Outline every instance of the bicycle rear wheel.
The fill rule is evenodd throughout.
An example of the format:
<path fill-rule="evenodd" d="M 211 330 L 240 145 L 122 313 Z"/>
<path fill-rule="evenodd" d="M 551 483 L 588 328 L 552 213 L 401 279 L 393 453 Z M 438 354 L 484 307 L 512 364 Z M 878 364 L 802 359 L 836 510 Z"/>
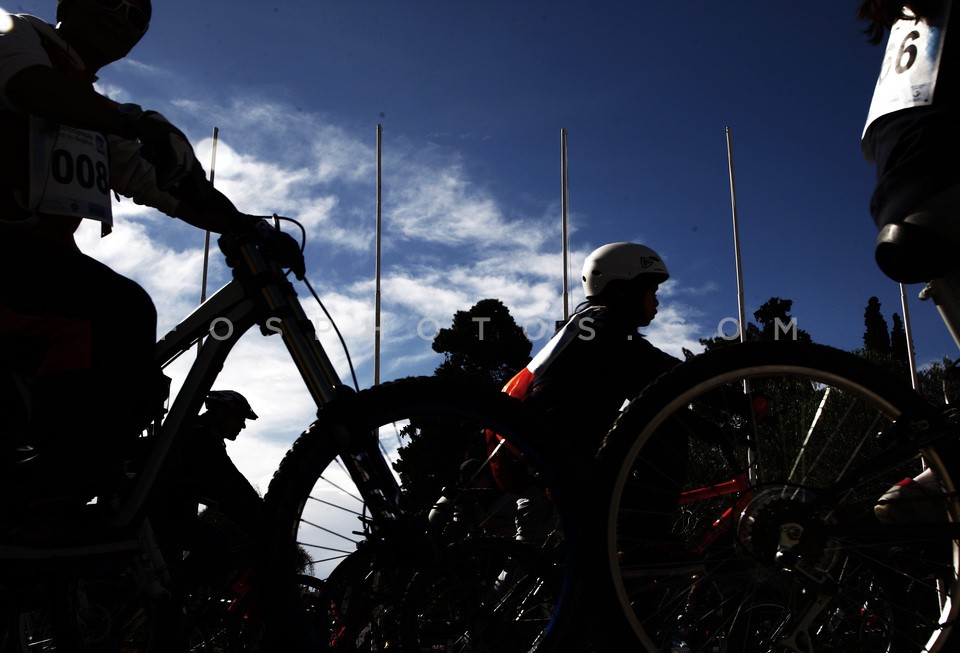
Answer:
<path fill-rule="evenodd" d="M 634 639 L 651 652 L 686 646 L 690 651 L 951 651 L 956 644 L 953 624 L 959 613 L 957 527 L 960 511 L 956 488 L 960 472 L 955 434 L 944 437 L 937 412 L 908 387 L 890 380 L 881 370 L 854 355 L 816 344 L 777 342 L 735 345 L 694 358 L 659 379 L 629 406 L 608 435 L 594 471 L 595 500 L 610 506 L 593 526 L 602 531 L 600 595 L 611 597 L 611 621 L 603 631 Z M 886 494 L 896 482 L 916 476 L 927 466 L 937 481 L 928 488 Z M 895 509 L 896 519 L 876 517 L 878 504 Z"/>
<path fill-rule="evenodd" d="M 536 424 L 521 403 L 498 392 L 454 385 L 434 378 L 408 379 L 365 390 L 321 410 L 319 421 L 299 438 L 282 462 L 264 499 L 271 522 L 260 572 L 267 589 L 268 637 L 280 639 L 287 650 L 370 651 L 401 647 L 402 603 L 412 579 L 444 558 L 442 552 L 448 543 L 430 535 L 426 518 L 444 486 L 455 484 L 459 467 L 466 457 L 486 457 L 483 429 L 491 429 L 519 447 L 539 482 L 550 489 L 551 512 L 561 525 L 560 532 L 576 534 L 569 491 L 542 447 Z M 556 587 L 557 599 L 539 631 L 515 652 L 547 653 L 557 648 L 578 590 L 574 535 L 561 537 L 552 571 L 562 579 Z M 374 488 L 363 489 L 341 464 L 340 454 L 349 451 L 386 460 L 395 477 L 378 479 Z M 388 501 L 399 486 L 401 514 L 389 523 L 378 523 L 375 502 Z M 291 580 L 297 573 L 316 577 L 320 590 L 304 595 Z M 464 612 L 451 628 L 465 631 L 477 627 Z M 370 433 L 379 436 L 379 446 L 364 441 Z"/>

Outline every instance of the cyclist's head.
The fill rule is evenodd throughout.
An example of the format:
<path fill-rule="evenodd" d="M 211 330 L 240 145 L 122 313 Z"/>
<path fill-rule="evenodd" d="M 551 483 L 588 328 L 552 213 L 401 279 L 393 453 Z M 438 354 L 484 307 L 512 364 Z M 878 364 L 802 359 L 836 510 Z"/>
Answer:
<path fill-rule="evenodd" d="M 588 304 L 608 306 L 626 316 L 633 327 L 648 326 L 657 313 L 658 300 L 656 296 L 658 285 L 670 277 L 664 263 L 652 249 L 641 244 L 620 242 L 602 246 L 589 255 L 584 264 L 582 275 L 583 285 Z"/>
<path fill-rule="evenodd" d="M 233 441 L 245 427 L 245 420 L 250 419 L 254 420 L 258 417 L 253 411 L 245 397 L 236 391 L 228 390 L 212 391 L 207 395 L 205 403 L 209 416 L 219 435 L 225 439 Z"/>
<path fill-rule="evenodd" d="M 134 28 L 142 33 L 147 30 L 152 14 L 152 5 L 151 0 L 141 0 L 126 2 L 122 0 L 57 0 L 56 19 L 61 20 L 63 10 L 77 3 L 91 5 L 103 11 L 111 11 L 122 10 L 125 18 Z"/>
<path fill-rule="evenodd" d="M 140 40 L 148 29 L 152 14 L 151 0 L 58 0 L 56 14 L 59 33 L 74 49 L 86 64 L 91 73 L 95 73 L 99 68 L 125 57 Z"/>
<path fill-rule="evenodd" d="M 256 420 L 258 417 L 252 409 L 247 399 L 241 393 L 231 390 L 220 390 L 209 392 L 205 400 L 205 407 L 209 410 L 223 409 L 232 411 L 240 415 L 245 419 Z"/>
<path fill-rule="evenodd" d="M 650 248 L 636 243 L 620 242 L 605 245 L 592 252 L 585 260 L 582 272 L 582 280 L 585 296 L 590 299 L 603 295 L 611 286 L 615 287 L 627 283 L 655 286 L 667 280 L 669 276 L 666 266 L 656 252 Z"/>

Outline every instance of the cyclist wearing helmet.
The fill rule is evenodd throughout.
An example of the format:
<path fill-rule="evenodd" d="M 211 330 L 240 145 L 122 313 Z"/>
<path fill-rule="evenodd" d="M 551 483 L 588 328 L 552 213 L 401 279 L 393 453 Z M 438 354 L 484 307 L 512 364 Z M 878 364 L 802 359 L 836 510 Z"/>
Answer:
<path fill-rule="evenodd" d="M 246 398 L 235 390 L 210 391 L 205 402 L 206 411 L 197 417 L 195 422 L 171 453 L 171 468 L 160 489 L 156 508 L 165 521 L 194 523 L 200 504 L 214 508 L 233 521 L 247 537 L 258 529 L 262 511 L 262 498 L 231 460 L 227 451 L 225 441 L 234 441 L 244 428 L 248 419 L 258 419 Z"/>
<path fill-rule="evenodd" d="M 137 284 L 78 251 L 73 232 L 86 218 L 99 222 L 105 235 L 111 226 L 111 190 L 202 228 L 224 231 L 233 206 L 209 184 L 184 135 L 160 115 L 133 105 L 119 105 L 93 89 L 99 69 L 126 56 L 146 33 L 151 15 L 151 0 L 57 0 L 57 26 L 30 15 L 10 15 L 9 27 L 0 34 L 0 265 L 0 367 L 31 377 L 32 410 L 26 430 L 14 444 L 28 444 L 40 452 L 50 479 L 79 474 L 78 484 L 95 492 L 102 479 L 120 466 L 119 452 L 161 407 L 163 387 L 155 364 L 156 310 L 148 294 Z M 25 485 L 36 476 L 25 474 Z"/>
<path fill-rule="evenodd" d="M 577 425 L 567 443 L 571 454 L 580 457 L 593 455 L 624 401 L 633 398 L 649 382 L 681 361 L 650 344 L 637 330 L 649 325 L 656 315 L 658 303 L 656 295 L 659 285 L 669 278 L 667 268 L 657 253 L 642 244 L 622 242 L 603 245 L 588 256 L 583 264 L 582 279 L 586 300 L 541 351 L 505 386 L 504 391 L 541 408 L 549 415 L 557 415 L 556 424 Z"/>
<path fill-rule="evenodd" d="M 877 263 L 884 273 L 902 283 L 926 282 L 945 275 L 957 268 L 956 252 L 960 244 L 960 220 L 956 219 L 960 200 L 960 167 L 949 163 L 960 149 L 960 100 L 957 80 L 960 50 L 960 5 L 950 0 L 862 0 L 857 15 L 869 23 L 866 33 L 875 45 L 889 32 L 888 42 L 862 138 L 862 149 L 868 160 L 876 164 L 877 183 L 869 207 L 879 233 L 875 251 Z"/>
<path fill-rule="evenodd" d="M 170 453 L 169 465 L 160 479 L 148 514 L 165 560 L 172 574 L 174 595 L 161 609 L 161 618 L 167 624 L 161 638 L 160 650 L 188 651 L 183 639 L 183 590 L 202 582 L 218 588 L 238 570 L 250 565 L 256 535 L 262 516 L 262 498 L 229 458 L 224 440 L 234 441 L 245 426 L 246 420 L 256 420 L 257 416 L 244 396 L 233 390 L 210 391 L 205 400 L 206 411 L 199 416 Z M 199 512 L 201 506 L 207 507 L 202 517 Z"/>
<path fill-rule="evenodd" d="M 231 390 L 211 391 L 207 396 L 205 402 L 206 412 L 198 418 L 198 422 L 206 421 L 211 428 L 227 440 L 234 441 L 239 433 L 245 426 L 245 419 L 256 420 L 258 417 L 253 411 L 245 397 L 238 392 Z"/>
<path fill-rule="evenodd" d="M 548 432 L 556 434 L 555 445 L 568 465 L 567 473 L 577 474 L 594 455 L 625 401 L 636 396 L 644 386 L 681 361 L 655 347 L 637 330 L 649 325 L 656 315 L 658 302 L 656 295 L 659 285 L 669 278 L 667 268 L 658 254 L 649 247 L 637 243 L 619 242 L 602 246 L 588 256 L 583 264 L 582 279 L 586 300 L 539 353 L 505 385 L 504 392 L 521 399 L 540 410 L 547 422 Z M 518 502 L 518 539 L 534 539 L 539 520 L 546 519 L 540 497 L 525 476 L 523 464 L 502 448 L 491 464 L 498 485 L 505 491 L 527 495 Z M 498 438 L 488 433 L 488 448 L 491 453 L 499 443 Z"/>

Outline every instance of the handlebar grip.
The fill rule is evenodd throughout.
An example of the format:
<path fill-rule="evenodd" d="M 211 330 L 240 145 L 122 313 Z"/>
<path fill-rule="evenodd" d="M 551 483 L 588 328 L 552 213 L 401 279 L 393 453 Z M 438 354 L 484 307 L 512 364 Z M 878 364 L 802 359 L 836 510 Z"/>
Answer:
<path fill-rule="evenodd" d="M 238 227 L 235 231 L 221 235 L 218 243 L 227 260 L 228 267 L 235 268 L 240 248 L 246 244 L 255 245 L 263 257 L 269 262 L 273 262 L 281 267 L 292 270 L 299 280 L 305 277 L 305 263 L 302 251 L 298 242 L 288 234 L 280 230 L 278 226 L 271 226 L 266 217 L 239 214 Z M 278 222 L 280 218 L 275 215 L 270 217 Z"/>

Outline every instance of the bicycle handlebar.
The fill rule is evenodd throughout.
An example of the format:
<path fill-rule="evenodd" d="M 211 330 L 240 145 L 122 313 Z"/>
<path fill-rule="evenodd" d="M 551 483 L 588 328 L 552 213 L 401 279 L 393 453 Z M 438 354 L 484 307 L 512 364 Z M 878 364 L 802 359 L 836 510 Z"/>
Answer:
<path fill-rule="evenodd" d="M 244 244 L 254 244 L 269 262 L 273 262 L 282 268 L 290 269 L 298 279 L 303 280 L 305 276 L 305 262 L 301 246 L 293 237 L 279 229 L 279 225 L 271 227 L 267 217 L 238 214 L 237 229 L 222 235 L 217 241 L 225 257 L 228 266 L 234 270 Z M 290 219 L 277 216 L 271 217 L 277 221 Z"/>

